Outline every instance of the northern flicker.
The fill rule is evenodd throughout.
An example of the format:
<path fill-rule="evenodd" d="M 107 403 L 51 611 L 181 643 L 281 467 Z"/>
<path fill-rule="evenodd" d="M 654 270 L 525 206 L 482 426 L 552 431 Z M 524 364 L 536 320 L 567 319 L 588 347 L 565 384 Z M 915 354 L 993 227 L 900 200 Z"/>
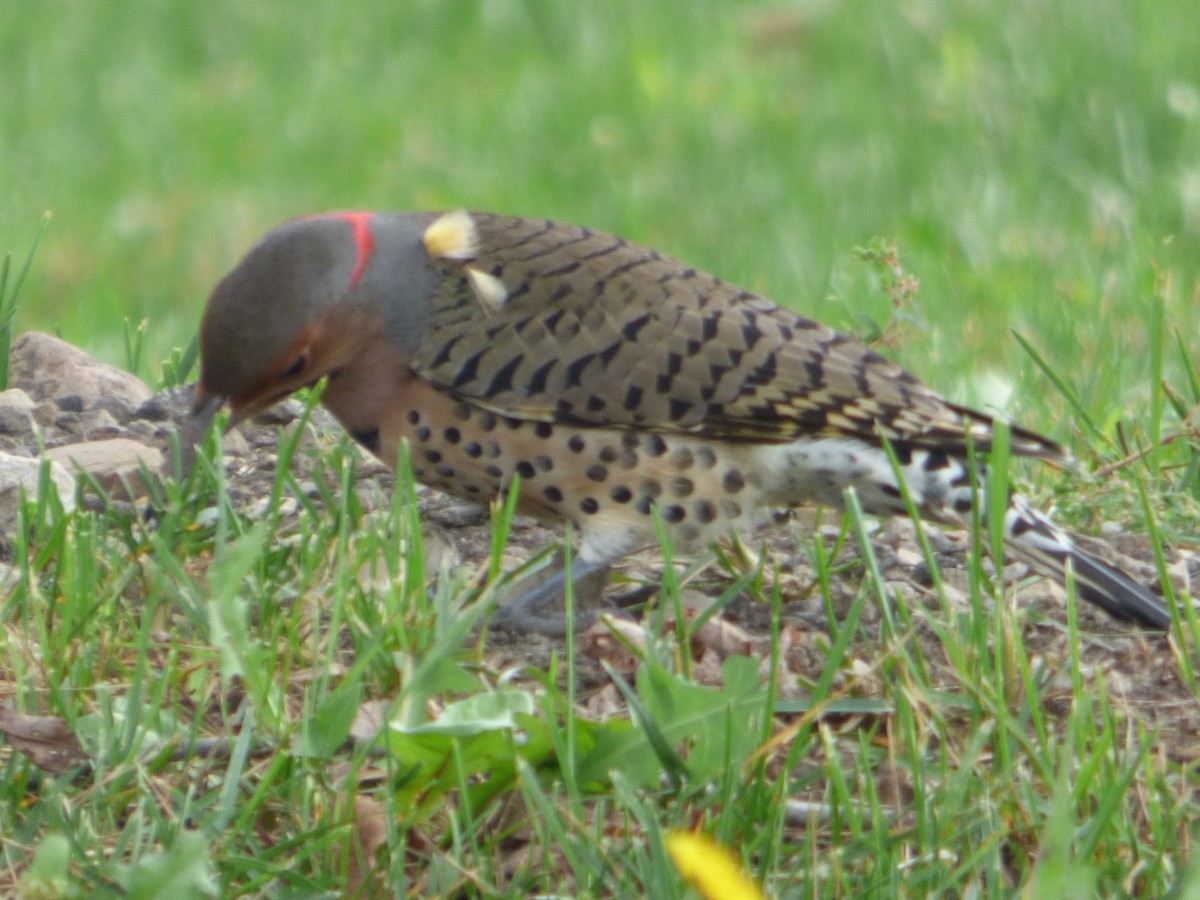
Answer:
<path fill-rule="evenodd" d="M 322 402 L 357 441 L 387 464 L 395 464 L 399 443 L 406 440 L 417 481 L 480 502 L 502 494 L 519 475 L 519 508 L 540 518 L 570 521 L 579 540 L 574 577 L 591 576 L 634 549 L 655 542 L 654 510 L 679 545 L 697 546 L 753 525 L 775 508 L 817 503 L 838 506 L 850 486 L 870 514 L 904 513 L 900 490 L 880 435 L 891 443 L 912 499 L 923 516 L 944 522 L 963 523 L 973 503 L 967 444 L 986 454 L 992 438 L 992 417 L 950 403 L 894 363 L 848 337 L 656 252 L 610 235 L 556 222 L 459 211 L 446 213 L 337 213 L 294 219 L 275 228 L 216 286 L 201 325 L 202 368 L 192 424 L 202 427 L 228 402 L 233 424 L 326 377 Z M 1004 516 L 1004 538 L 1013 555 L 1061 582 L 1070 564 L 1080 596 L 1118 617 L 1156 628 L 1168 628 L 1172 615 L 1161 597 L 1120 570 L 1080 549 L 1067 533 L 1013 494 Z M 1013 428 L 1010 449 L 1016 455 L 1060 460 L 1060 447 L 1030 432 Z M 512 622 L 537 627 L 535 608 L 563 584 L 528 592 L 507 612 Z"/>

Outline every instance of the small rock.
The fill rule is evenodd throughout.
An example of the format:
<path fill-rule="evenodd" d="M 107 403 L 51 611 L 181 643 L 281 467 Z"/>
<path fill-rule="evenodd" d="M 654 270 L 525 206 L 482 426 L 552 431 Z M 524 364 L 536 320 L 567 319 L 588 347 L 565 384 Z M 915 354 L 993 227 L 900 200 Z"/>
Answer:
<path fill-rule="evenodd" d="M 149 443 L 155 440 L 157 435 L 155 426 L 149 422 L 141 419 L 134 419 L 128 423 L 125 430 L 126 436 L 144 443 Z"/>
<path fill-rule="evenodd" d="M 0 392 L 0 434 L 15 435 L 23 435 L 31 433 L 34 427 L 33 410 L 36 404 L 32 400 L 22 389 L 10 389 Z"/>
<path fill-rule="evenodd" d="M 135 408 L 132 414 L 134 418 L 155 421 L 173 421 L 182 420 L 190 414 L 194 395 L 194 385 L 185 385 L 161 391 L 148 398 Z"/>
<path fill-rule="evenodd" d="M 225 433 L 222 439 L 223 454 L 227 457 L 244 457 L 250 455 L 252 451 L 251 445 L 240 431 L 236 429 Z"/>
<path fill-rule="evenodd" d="M 914 564 L 911 570 L 910 575 L 914 583 L 926 587 L 930 587 L 934 584 L 932 574 L 926 561 L 922 558 Z"/>
<path fill-rule="evenodd" d="M 289 424 L 302 416 L 304 411 L 304 404 L 293 398 L 276 404 L 254 417 L 255 423 L 261 425 L 273 425 L 280 426 Z"/>
<path fill-rule="evenodd" d="M 56 404 L 51 401 L 45 401 L 37 404 L 33 410 L 33 416 L 37 424 L 45 428 L 54 427 L 57 419 L 62 414 Z"/>
<path fill-rule="evenodd" d="M 16 456 L 0 452 L 0 531 L 10 533 L 18 521 L 20 495 L 23 489 L 26 498 L 31 499 L 37 496 L 41 465 L 41 460 Z M 52 461 L 49 466 L 49 474 L 52 487 L 57 490 L 63 509 L 69 512 L 75 508 L 75 478 L 61 465 Z"/>
<path fill-rule="evenodd" d="M 81 414 L 77 425 L 79 434 L 88 441 L 96 441 L 118 436 L 121 430 L 116 420 L 107 410 L 98 408 Z"/>
<path fill-rule="evenodd" d="M 70 394 L 78 394 L 85 409 L 95 406 L 101 398 L 114 395 L 124 396 L 133 407 L 144 403 L 151 395 L 149 388 L 136 376 L 96 360 L 86 353 L 51 335 L 32 332 L 18 336 L 12 347 L 10 365 L 11 385 L 24 389 L 36 402 L 50 400 Z"/>
<path fill-rule="evenodd" d="M 112 416 L 115 421 L 122 424 L 127 423 L 133 418 L 134 405 L 127 396 L 114 394 L 103 397 L 97 402 L 97 408 L 106 412 Z"/>
<path fill-rule="evenodd" d="M 77 467 L 92 475 L 108 492 L 124 499 L 135 499 L 126 486 L 127 481 L 135 494 L 138 490 L 139 472 L 142 465 L 153 474 L 160 471 L 164 461 L 162 451 L 126 438 L 112 439 L 71 444 L 47 450 L 45 456 L 69 468 Z"/>
<path fill-rule="evenodd" d="M 84 399 L 79 393 L 68 393 L 55 398 L 55 403 L 62 412 L 74 413 L 82 412 L 84 408 Z"/>
<path fill-rule="evenodd" d="M 460 528 L 468 526 L 486 524 L 490 515 L 488 508 L 477 504 L 464 501 L 452 500 L 428 510 L 428 515 L 431 520 L 446 528 Z"/>

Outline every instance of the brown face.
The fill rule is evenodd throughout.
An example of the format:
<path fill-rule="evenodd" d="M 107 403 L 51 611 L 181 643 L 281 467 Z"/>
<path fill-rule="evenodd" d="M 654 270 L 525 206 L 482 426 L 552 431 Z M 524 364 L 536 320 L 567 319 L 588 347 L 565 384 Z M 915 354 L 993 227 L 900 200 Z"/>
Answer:
<path fill-rule="evenodd" d="M 299 389 L 313 385 L 328 371 L 321 363 L 320 322 L 301 329 L 293 343 L 267 368 L 263 376 L 248 390 L 240 395 L 222 397 L 209 389 L 204 378 L 197 386 L 196 409 L 213 399 L 227 400 L 232 414 L 231 425 L 267 409 L 286 398 Z"/>
<path fill-rule="evenodd" d="M 193 415 L 216 402 L 212 415 L 227 402 L 231 411 L 231 426 L 268 409 L 297 391 L 315 385 L 322 377 L 338 374 L 342 368 L 354 360 L 365 344 L 382 331 L 382 321 L 378 315 L 371 315 L 364 311 L 340 307 L 332 310 L 320 320 L 301 329 L 293 342 L 266 370 L 264 375 L 246 391 L 238 395 L 224 396 L 212 390 L 203 377 L 197 386 Z"/>
<path fill-rule="evenodd" d="M 207 304 L 200 328 L 201 376 L 185 438 L 201 439 L 218 410 L 228 403 L 233 425 L 272 406 L 296 391 L 354 365 L 373 341 L 390 340 L 407 353 L 428 327 L 428 297 L 441 274 L 430 262 L 423 236 L 433 215 L 344 212 L 293 219 L 270 231 L 215 288 Z"/>

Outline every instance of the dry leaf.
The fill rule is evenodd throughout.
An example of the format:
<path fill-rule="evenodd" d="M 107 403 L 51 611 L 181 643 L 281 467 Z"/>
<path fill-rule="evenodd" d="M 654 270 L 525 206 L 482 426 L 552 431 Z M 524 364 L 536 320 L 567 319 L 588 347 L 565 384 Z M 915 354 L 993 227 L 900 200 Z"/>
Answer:
<path fill-rule="evenodd" d="M 359 795 L 354 798 L 352 844 L 350 850 L 345 892 L 347 898 L 386 896 L 386 886 L 376 872 L 379 848 L 386 846 L 387 834 L 386 808 L 378 800 L 366 795 Z"/>
<path fill-rule="evenodd" d="M 89 758 L 82 748 L 77 737 L 68 727 L 65 721 L 59 717 L 39 716 L 18 713 L 6 708 L 0 708 L 0 734 L 4 735 L 11 746 L 28 756 L 37 767 L 54 774 L 64 774 L 87 762 Z"/>

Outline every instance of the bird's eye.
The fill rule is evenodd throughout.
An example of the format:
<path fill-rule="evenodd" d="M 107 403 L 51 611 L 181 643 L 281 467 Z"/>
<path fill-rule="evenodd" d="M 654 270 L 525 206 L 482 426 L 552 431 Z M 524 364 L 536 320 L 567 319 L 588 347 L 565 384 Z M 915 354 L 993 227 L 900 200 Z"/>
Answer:
<path fill-rule="evenodd" d="M 304 370 L 308 363 L 307 355 L 301 355 L 284 371 L 283 378 L 290 379 L 299 376 Z"/>

